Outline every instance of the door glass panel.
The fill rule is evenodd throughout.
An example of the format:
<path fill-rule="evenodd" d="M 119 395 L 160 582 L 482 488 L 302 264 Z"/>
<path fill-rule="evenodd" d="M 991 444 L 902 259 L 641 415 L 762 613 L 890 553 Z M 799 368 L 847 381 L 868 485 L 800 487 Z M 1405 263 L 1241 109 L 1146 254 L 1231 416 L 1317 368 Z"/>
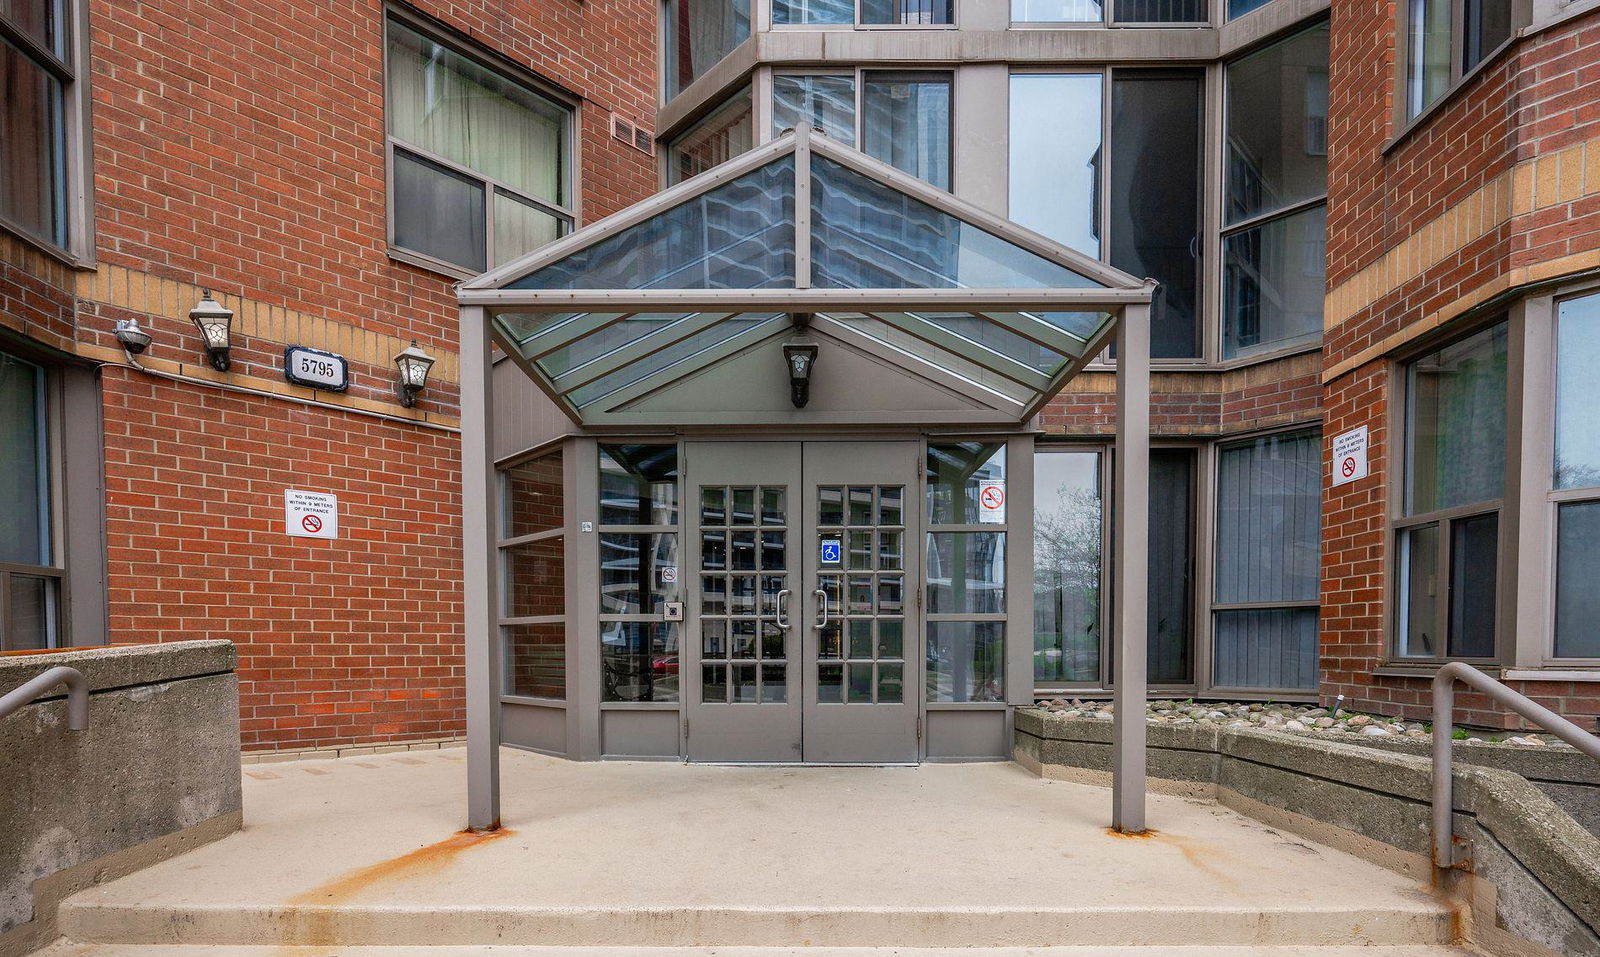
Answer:
<path fill-rule="evenodd" d="M 817 700 L 823 704 L 901 704 L 904 699 L 904 598 L 903 551 L 905 486 L 818 486 L 818 514 L 823 520 L 817 531 L 818 586 L 825 595 L 828 624 L 818 631 Z"/>
<path fill-rule="evenodd" d="M 780 704 L 788 702 L 788 663 L 781 617 L 791 613 L 786 520 L 786 489 L 780 486 L 703 486 L 700 491 L 702 547 L 699 572 L 702 673 L 701 700 L 707 703 Z"/>

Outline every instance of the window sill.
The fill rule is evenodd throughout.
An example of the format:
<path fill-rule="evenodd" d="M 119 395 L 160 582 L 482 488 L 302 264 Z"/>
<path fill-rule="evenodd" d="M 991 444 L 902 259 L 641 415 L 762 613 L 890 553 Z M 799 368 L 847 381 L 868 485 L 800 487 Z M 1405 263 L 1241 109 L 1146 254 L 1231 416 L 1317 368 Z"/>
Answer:
<path fill-rule="evenodd" d="M 96 261 L 93 255 L 81 256 L 39 238 L 4 219 L 0 217 L 0 232 L 24 244 L 34 250 L 76 271 L 93 271 L 96 267 Z"/>
<path fill-rule="evenodd" d="M 1391 662 L 1380 665 L 1372 670 L 1371 675 L 1375 677 L 1398 678 L 1418 678 L 1431 679 L 1442 666 L 1452 662 L 1448 661 L 1428 661 L 1424 662 Z M 1492 678 L 1501 678 L 1501 665 L 1468 661 L 1466 662 Z"/>
<path fill-rule="evenodd" d="M 1575 668 L 1571 666 L 1560 666 L 1545 668 L 1508 668 L 1501 672 L 1501 681 L 1556 681 L 1567 682 L 1600 683 L 1600 666 L 1589 668 Z"/>
<path fill-rule="evenodd" d="M 1261 353 L 1212 362 L 1201 359 L 1164 359 L 1154 358 L 1150 360 L 1152 373 L 1185 373 L 1204 372 L 1221 373 L 1274 362 L 1302 355 L 1319 352 L 1324 348 L 1322 338 L 1319 334 L 1314 340 L 1304 341 Z M 1116 360 L 1097 359 L 1086 366 L 1085 372 L 1115 372 Z"/>
<path fill-rule="evenodd" d="M 1428 125 L 1431 119 L 1453 101 L 1482 73 L 1493 65 L 1513 47 L 1532 33 L 1531 29 L 1525 28 L 1514 33 L 1495 50 L 1458 79 L 1442 94 L 1426 106 L 1415 116 L 1405 121 L 1393 137 L 1381 147 L 1380 154 L 1386 158 L 1421 128 Z M 1397 99 L 1403 99 L 1405 92 L 1402 84 L 1397 90 Z"/>
<path fill-rule="evenodd" d="M 444 276 L 456 281 L 471 279 L 479 274 L 460 267 L 397 247 L 390 245 L 386 250 L 388 257 L 392 260 Z"/>

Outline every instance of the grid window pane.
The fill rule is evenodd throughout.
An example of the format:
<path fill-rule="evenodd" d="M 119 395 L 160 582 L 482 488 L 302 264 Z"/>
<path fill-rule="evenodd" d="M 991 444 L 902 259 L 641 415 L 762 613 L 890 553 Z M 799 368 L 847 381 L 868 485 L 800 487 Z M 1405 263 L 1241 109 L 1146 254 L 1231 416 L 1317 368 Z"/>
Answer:
<path fill-rule="evenodd" d="M 926 570 L 928 611 L 932 614 L 997 614 L 1005 612 L 1005 548 L 1006 536 L 1004 532 L 977 533 L 929 533 Z"/>
<path fill-rule="evenodd" d="M 1216 601 L 1228 603 L 1316 600 L 1320 575 L 1321 440 L 1316 431 L 1270 436 L 1221 449 L 1218 457 Z"/>
<path fill-rule="evenodd" d="M 1215 616 L 1215 683 L 1218 687 L 1302 690 L 1315 690 L 1318 686 L 1318 608 L 1283 608 L 1218 611 Z"/>
<path fill-rule="evenodd" d="M 478 272 L 486 269 L 485 193 L 481 182 L 396 148 L 394 152 L 393 189 L 394 241 L 396 245 Z"/>
<path fill-rule="evenodd" d="M 31 565 L 51 564 L 48 472 L 45 405 L 45 376 L 42 367 L 0 352 L 0 462 L 0 501 L 7 504 L 0 512 L 0 561 Z"/>
<path fill-rule="evenodd" d="M 669 97 L 674 96 L 731 52 L 750 35 L 750 0 L 668 0 L 666 11 L 666 72 Z"/>
<path fill-rule="evenodd" d="M 933 525 L 978 524 L 982 521 L 979 498 L 985 483 L 1004 483 L 1006 476 L 1006 451 L 1004 443 L 961 442 L 929 445 L 927 461 L 927 511 L 929 523 Z"/>
<path fill-rule="evenodd" d="M 0 38 L 0 144 L 6 144 L 5 162 L 0 165 L 0 214 L 34 235 L 62 247 L 66 244 L 65 217 L 64 90 L 58 80 L 8 42 Z"/>
<path fill-rule="evenodd" d="M 1493 657 L 1495 649 L 1497 586 L 1498 514 L 1488 514 L 1451 522 L 1451 559 L 1449 653 L 1451 657 Z"/>
<path fill-rule="evenodd" d="M 951 137 L 950 117 L 951 83 L 948 77 L 905 77 L 868 73 L 865 80 L 862 99 L 863 151 L 870 155 L 942 189 L 948 189 L 950 185 Z"/>
<path fill-rule="evenodd" d="M 1224 284 L 1223 355 L 1229 359 L 1317 341 L 1322 333 L 1326 253 L 1326 206 L 1318 205 L 1223 237 Z"/>
<path fill-rule="evenodd" d="M 1004 622 L 928 622 L 927 677 L 927 700 L 934 702 L 1004 701 Z"/>
<path fill-rule="evenodd" d="M 678 523 L 678 478 L 677 447 L 673 445 L 604 445 L 600 445 L 600 521 L 602 525 L 673 526 Z"/>
<path fill-rule="evenodd" d="M 502 603 L 505 617 L 554 616 L 564 614 L 564 549 L 562 537 L 554 537 L 501 549 L 502 571 Z"/>
<path fill-rule="evenodd" d="M 1399 625 L 1398 653 L 1404 657 L 1434 657 L 1443 647 L 1439 639 L 1440 622 L 1437 608 L 1440 562 L 1440 529 L 1436 523 L 1401 530 L 1398 539 L 1398 565 L 1400 570 Z"/>
<path fill-rule="evenodd" d="M 677 534 L 673 533 L 651 533 L 635 534 L 607 533 L 599 537 L 601 567 L 601 614 L 661 614 L 663 603 L 679 599 Z"/>
<path fill-rule="evenodd" d="M 501 537 L 510 538 L 563 527 L 564 519 L 564 477 L 562 452 L 557 451 L 530 460 L 502 471 L 502 510 Z"/>
<path fill-rule="evenodd" d="M 921 25 L 933 25 L 948 24 L 952 22 L 952 0 L 860 0 L 860 15 L 862 24 Z"/>
<path fill-rule="evenodd" d="M 565 623 L 505 625 L 501 629 L 506 659 L 505 689 L 508 694 L 560 699 L 565 697 Z"/>
<path fill-rule="evenodd" d="M 0 621 L 0 651 L 29 650 L 52 647 L 55 643 L 55 611 L 57 607 L 57 588 L 55 579 L 16 573 L 9 575 L 10 621 Z"/>
<path fill-rule="evenodd" d="M 674 185 L 708 170 L 750 150 L 754 146 L 753 92 L 747 87 L 728 98 L 726 102 L 669 143 L 667 149 L 667 185 Z"/>
<path fill-rule="evenodd" d="M 1100 22 L 1105 18 L 1101 0 L 1011 0 L 1011 20 L 1015 23 L 1082 22 Z"/>
<path fill-rule="evenodd" d="M 1098 74 L 1017 74 L 1010 77 L 1009 214 L 1013 220 L 1092 257 L 1098 257 L 1100 249 L 1100 190 L 1102 110 L 1102 76 Z"/>
<path fill-rule="evenodd" d="M 1554 649 L 1556 657 L 1600 658 L 1600 588 L 1595 587 L 1600 580 L 1600 502 L 1565 503 L 1558 508 L 1557 531 L 1556 607 Z"/>
<path fill-rule="evenodd" d="M 639 701 L 676 702 L 679 697 L 679 632 L 677 623 L 657 622 L 601 622 L 602 701 Z"/>
<path fill-rule="evenodd" d="M 1041 682 L 1092 682 L 1100 679 L 1101 605 L 1103 538 L 1104 532 L 1100 486 L 1101 455 L 1094 451 L 1041 451 L 1034 456 L 1034 678 Z"/>
<path fill-rule="evenodd" d="M 1502 323 L 1416 359 L 1407 366 L 1406 451 L 1405 511 L 1409 516 L 1501 498 L 1504 486 L 1506 431 L 1507 326 Z"/>
<path fill-rule="evenodd" d="M 1594 428 L 1594 411 L 1600 408 L 1600 377 L 1594 374 L 1600 367 L 1600 295 L 1562 301 L 1559 305 L 1557 335 L 1555 459 L 1553 465 L 1553 488 L 1560 489 L 1600 487 L 1600 429 Z"/>
<path fill-rule="evenodd" d="M 1327 93 L 1329 53 L 1329 25 L 1325 22 L 1227 65 L 1225 139 L 1226 146 L 1225 223 L 1230 225 L 1321 196 L 1327 192 Z"/>
<path fill-rule="evenodd" d="M 848 24 L 853 22 L 855 14 L 855 0 L 773 0 L 772 21 L 777 24 Z"/>
<path fill-rule="evenodd" d="M 1127 23 L 1201 23 L 1207 21 L 1207 0 L 1115 0 L 1114 8 L 1117 21 Z"/>

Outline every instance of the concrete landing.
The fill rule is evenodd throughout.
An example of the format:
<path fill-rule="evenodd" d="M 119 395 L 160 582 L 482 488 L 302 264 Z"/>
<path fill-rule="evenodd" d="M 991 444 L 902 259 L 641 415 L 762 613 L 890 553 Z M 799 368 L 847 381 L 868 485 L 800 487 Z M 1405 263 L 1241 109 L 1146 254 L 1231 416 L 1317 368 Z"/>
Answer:
<path fill-rule="evenodd" d="M 949 948 L 714 947 L 710 948 L 674 948 L 633 947 L 579 948 L 496 946 L 460 947 L 334 947 L 191 945 L 89 945 L 64 943 L 37 953 L 34 957 L 1471 957 L 1472 951 L 1448 946 L 1212 947 L 1162 947 L 1154 951 L 1147 947 Z"/>
<path fill-rule="evenodd" d="M 535 957 L 535 947 L 711 947 L 726 957 L 729 947 L 889 947 L 1025 948 L 1078 945 L 1061 957 L 1115 955 L 1083 947 L 1211 945 L 1239 955 L 1258 945 L 1447 945 L 1455 933 L 1449 906 L 1395 873 L 1273 830 L 1211 803 L 1152 796 L 1149 838 L 1109 835 L 1108 790 L 1039 779 L 1010 764 L 929 765 L 917 768 L 749 768 L 647 763 L 576 764 L 508 750 L 503 757 L 505 831 L 484 836 L 457 834 L 464 814 L 464 751 L 443 751 L 250 766 L 245 771 L 246 827 L 236 835 L 68 900 L 61 910 L 63 933 L 78 944 L 146 945 L 179 957 L 178 945 L 228 945 L 199 955 L 289 955 L 286 945 L 340 946 L 338 954 L 360 957 L 349 945 L 468 949 L 372 950 L 369 957 Z M 64 952 L 97 957 L 154 957 L 155 951 L 122 948 Z M 1451 951 L 1394 951 L 1395 957 Z"/>

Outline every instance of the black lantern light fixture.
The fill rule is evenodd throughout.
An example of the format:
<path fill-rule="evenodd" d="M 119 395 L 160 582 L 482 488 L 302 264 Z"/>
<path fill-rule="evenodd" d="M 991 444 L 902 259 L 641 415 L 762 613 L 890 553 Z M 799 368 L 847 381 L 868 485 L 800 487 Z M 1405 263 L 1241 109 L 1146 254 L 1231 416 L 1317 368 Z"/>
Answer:
<path fill-rule="evenodd" d="M 205 289 L 201 300 L 188 314 L 201 334 L 207 358 L 213 368 L 219 371 L 226 371 L 230 368 L 231 324 L 234 313 L 213 299 L 209 289 Z"/>
<path fill-rule="evenodd" d="M 395 356 L 394 361 L 399 371 L 396 387 L 396 394 L 402 406 L 409 408 L 415 406 L 417 394 L 425 388 L 430 369 L 436 360 L 419 348 L 414 339 L 410 345 Z"/>
<path fill-rule="evenodd" d="M 816 343 L 796 341 L 787 343 L 783 346 L 783 352 L 790 379 L 792 404 L 797 408 L 803 408 L 808 404 L 812 374 L 818 354 L 818 347 Z"/>

